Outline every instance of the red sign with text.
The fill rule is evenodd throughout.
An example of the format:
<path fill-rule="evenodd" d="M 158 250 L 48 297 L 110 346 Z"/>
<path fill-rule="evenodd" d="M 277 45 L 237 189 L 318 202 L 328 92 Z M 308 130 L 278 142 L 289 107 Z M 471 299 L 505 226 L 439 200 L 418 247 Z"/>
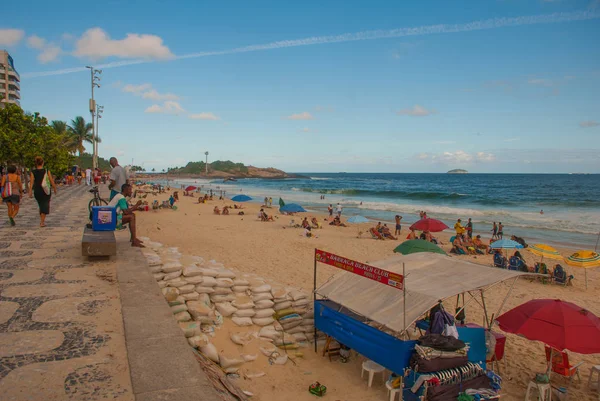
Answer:
<path fill-rule="evenodd" d="M 404 280 L 404 276 L 382 269 L 349 259 L 324 251 L 316 249 L 315 252 L 315 260 L 318 262 L 330 265 L 338 268 L 358 275 L 381 283 L 395 288 L 401 290 L 403 289 Z"/>

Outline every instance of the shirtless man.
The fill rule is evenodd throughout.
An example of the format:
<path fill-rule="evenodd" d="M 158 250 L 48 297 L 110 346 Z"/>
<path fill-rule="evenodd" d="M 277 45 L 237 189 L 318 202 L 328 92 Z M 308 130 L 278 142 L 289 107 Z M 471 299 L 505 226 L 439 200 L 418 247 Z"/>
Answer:
<path fill-rule="evenodd" d="M 401 231 L 401 222 L 402 216 L 398 215 L 396 215 L 395 218 L 395 230 L 394 235 L 400 235 Z"/>

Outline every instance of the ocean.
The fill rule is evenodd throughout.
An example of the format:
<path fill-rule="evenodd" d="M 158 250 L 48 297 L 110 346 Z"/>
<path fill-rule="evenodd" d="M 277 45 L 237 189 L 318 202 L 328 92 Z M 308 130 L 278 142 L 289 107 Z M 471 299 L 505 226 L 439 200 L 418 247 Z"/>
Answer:
<path fill-rule="evenodd" d="M 325 212 L 328 204 L 341 203 L 344 209 L 343 215 L 347 217 L 358 214 L 376 221 L 393 222 L 395 214 L 402 215 L 403 229 L 419 219 L 419 211 L 426 211 L 428 216 L 442 220 L 451 228 L 459 217 L 465 225 L 468 218 L 472 218 L 475 233 L 489 238 L 493 222 L 503 222 L 505 235 L 517 235 L 532 243 L 563 244 L 580 249 L 594 249 L 600 230 L 600 175 L 566 174 L 460 174 L 330 173 L 298 173 L 311 178 L 300 178 L 276 180 L 268 179 L 241 179 L 236 182 L 224 183 L 220 180 L 176 180 L 179 185 L 202 185 L 203 189 L 224 190 L 228 197 L 241 193 L 251 196 L 257 202 L 262 202 L 265 197 L 272 197 L 275 205 L 281 196 L 284 201 L 298 203 L 310 210 Z"/>

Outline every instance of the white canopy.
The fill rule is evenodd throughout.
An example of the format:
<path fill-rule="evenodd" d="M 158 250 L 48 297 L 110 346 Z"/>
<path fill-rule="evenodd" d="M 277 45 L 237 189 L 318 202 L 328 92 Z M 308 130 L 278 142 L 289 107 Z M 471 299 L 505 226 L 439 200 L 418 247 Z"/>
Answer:
<path fill-rule="evenodd" d="M 523 275 L 529 275 L 526 273 L 485 266 L 465 261 L 458 258 L 432 253 L 416 253 L 408 255 L 396 255 L 388 259 L 368 264 L 396 273 L 401 274 L 405 263 L 405 274 L 406 308 L 404 308 L 404 296 L 403 291 L 348 272 L 343 272 L 335 276 L 315 291 L 316 293 L 389 328 L 394 331 L 400 332 L 410 325 L 439 301 L 469 291 L 484 290 L 497 283 Z"/>

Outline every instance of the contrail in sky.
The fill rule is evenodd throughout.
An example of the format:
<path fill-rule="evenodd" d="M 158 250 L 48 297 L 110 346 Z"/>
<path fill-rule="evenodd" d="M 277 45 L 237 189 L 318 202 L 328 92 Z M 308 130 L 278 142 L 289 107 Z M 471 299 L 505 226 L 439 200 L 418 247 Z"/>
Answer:
<path fill-rule="evenodd" d="M 437 34 L 467 32 L 502 28 L 507 27 L 580 21 L 600 18 L 600 12 L 593 10 L 569 12 L 507 18 L 497 18 L 478 21 L 462 24 L 444 24 L 386 30 L 377 30 L 354 33 L 348 33 L 337 35 L 309 37 L 302 39 L 278 41 L 264 44 L 253 45 L 218 51 L 192 53 L 173 57 L 169 60 L 197 58 L 260 51 L 303 46 L 392 38 Z M 86 67 L 76 67 L 61 70 L 24 73 L 23 77 L 28 78 L 67 74 L 72 73 L 86 71 Z M 158 60 L 144 59 L 113 62 L 96 66 L 98 69 L 113 68 L 131 65 L 155 62 Z"/>

